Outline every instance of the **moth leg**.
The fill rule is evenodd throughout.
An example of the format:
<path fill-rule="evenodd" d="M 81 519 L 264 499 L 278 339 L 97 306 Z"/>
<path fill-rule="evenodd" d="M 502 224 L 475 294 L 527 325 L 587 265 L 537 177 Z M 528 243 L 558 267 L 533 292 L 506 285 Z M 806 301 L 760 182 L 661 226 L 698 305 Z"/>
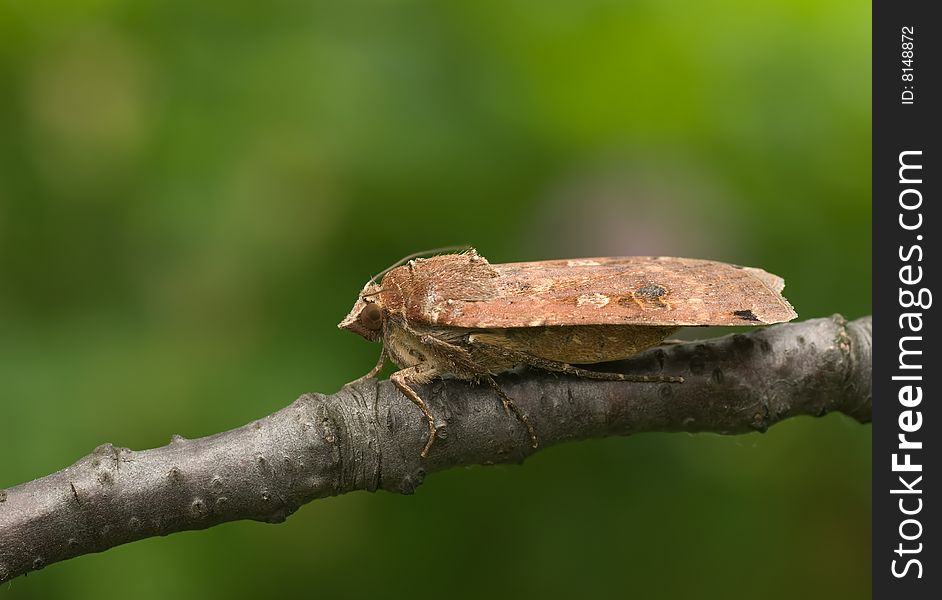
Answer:
<path fill-rule="evenodd" d="M 434 372 L 427 367 L 423 370 L 418 369 L 423 365 L 417 365 L 393 373 L 390 378 L 394 385 L 414 403 L 418 406 L 426 418 L 429 430 L 428 440 L 420 454 L 422 458 L 426 457 L 436 437 L 437 429 L 434 418 L 426 404 L 408 383 L 419 384 L 424 383 L 434 378 Z"/>
<path fill-rule="evenodd" d="M 475 362 L 472 358 L 470 354 L 466 349 L 431 335 L 421 335 L 420 340 L 422 343 L 435 348 L 446 353 L 453 364 L 455 374 L 466 376 L 485 374 L 486 370 Z"/>
<path fill-rule="evenodd" d="M 366 374 L 349 383 L 348 385 L 353 385 L 365 380 L 373 378 L 380 372 L 385 364 L 387 356 L 385 345 L 381 346 L 381 352 L 378 360 L 375 366 Z"/>
<path fill-rule="evenodd" d="M 566 363 L 547 359 L 523 353 L 521 361 L 530 366 L 550 371 L 563 373 L 585 378 L 600 380 L 651 383 L 680 383 L 684 381 L 683 377 L 658 375 L 636 375 L 588 370 Z"/>
<path fill-rule="evenodd" d="M 538 438 L 526 414 L 522 413 L 513 401 L 506 394 L 500 387 L 491 375 L 486 375 L 482 378 L 491 386 L 503 403 L 504 408 L 508 415 L 512 414 L 526 427 L 530 437 L 532 449 L 539 446 Z"/>
<path fill-rule="evenodd" d="M 656 375 L 631 375 L 619 373 L 593 371 L 574 366 L 568 363 L 547 359 L 516 350 L 510 350 L 482 342 L 471 336 L 469 341 L 494 350 L 504 357 L 510 358 L 518 363 L 548 371 L 568 374 L 591 379 L 614 381 L 664 383 L 682 383 L 684 377 Z"/>
<path fill-rule="evenodd" d="M 483 379 L 494 389 L 501 401 L 508 416 L 512 415 L 525 426 L 530 437 L 533 449 L 538 447 L 538 438 L 528 418 L 505 393 L 499 386 L 491 374 L 473 360 L 469 352 L 465 349 L 431 335 L 425 335 L 421 337 L 422 343 L 435 347 L 448 353 L 457 368 L 463 369 L 469 374 L 474 374 L 476 378 Z"/>

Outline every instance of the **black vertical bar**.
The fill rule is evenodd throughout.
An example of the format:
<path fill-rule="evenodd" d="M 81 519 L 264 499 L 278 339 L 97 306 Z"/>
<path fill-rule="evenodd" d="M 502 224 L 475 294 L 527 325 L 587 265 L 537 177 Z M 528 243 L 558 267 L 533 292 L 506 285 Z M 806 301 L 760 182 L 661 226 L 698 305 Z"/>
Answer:
<path fill-rule="evenodd" d="M 937 531 L 940 497 L 929 490 L 938 489 L 939 471 L 938 451 L 942 444 L 941 412 L 934 406 L 942 400 L 939 323 L 942 316 L 932 297 L 940 280 L 938 256 L 940 172 L 939 129 L 942 107 L 938 81 L 942 73 L 938 49 L 942 31 L 942 21 L 930 18 L 930 1 L 875 0 L 873 7 L 873 298 L 874 309 L 873 330 L 873 568 L 874 598 L 885 599 L 937 598 L 942 585 L 941 534 Z"/>

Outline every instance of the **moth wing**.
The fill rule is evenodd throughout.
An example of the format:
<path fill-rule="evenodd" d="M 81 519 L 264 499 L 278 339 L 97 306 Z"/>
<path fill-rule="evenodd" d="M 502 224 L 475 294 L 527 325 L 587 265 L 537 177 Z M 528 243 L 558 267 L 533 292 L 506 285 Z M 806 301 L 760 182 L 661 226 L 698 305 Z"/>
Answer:
<path fill-rule="evenodd" d="M 466 328 L 500 328 L 589 325 L 714 326 L 765 325 L 793 320 L 798 315 L 781 294 L 784 284 L 783 279 L 760 269 L 704 260 L 666 257 L 623 257 L 514 263 L 486 265 L 493 271 L 487 282 L 487 293 L 469 297 L 456 293 L 425 294 L 432 302 L 426 302 L 421 313 L 409 316 L 430 324 Z M 452 289 L 460 289 L 460 282 L 453 280 Z"/>

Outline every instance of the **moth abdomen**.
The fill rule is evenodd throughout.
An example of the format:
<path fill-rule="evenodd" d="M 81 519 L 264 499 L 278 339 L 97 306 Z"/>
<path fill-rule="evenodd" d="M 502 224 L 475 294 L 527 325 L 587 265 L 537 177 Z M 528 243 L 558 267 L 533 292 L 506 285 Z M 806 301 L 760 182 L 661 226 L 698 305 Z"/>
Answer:
<path fill-rule="evenodd" d="M 499 347 L 506 347 L 513 351 L 549 360 L 574 364 L 591 364 L 625 359 L 658 344 L 678 328 L 673 327 L 621 325 L 575 325 L 571 326 L 552 326 L 480 330 L 473 335 L 477 342 Z"/>

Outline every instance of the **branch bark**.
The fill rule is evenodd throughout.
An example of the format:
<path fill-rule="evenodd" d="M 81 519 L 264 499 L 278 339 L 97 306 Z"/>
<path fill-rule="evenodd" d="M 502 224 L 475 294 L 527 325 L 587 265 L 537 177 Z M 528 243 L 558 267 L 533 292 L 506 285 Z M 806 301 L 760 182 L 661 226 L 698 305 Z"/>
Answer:
<path fill-rule="evenodd" d="M 434 382 L 419 390 L 444 426 L 427 459 L 418 457 L 428 431 L 423 415 L 388 382 L 371 380 L 345 387 L 334 395 L 306 393 L 284 409 L 242 427 L 193 441 L 175 435 L 168 446 L 139 452 L 104 444 L 65 470 L 0 492 L 0 583 L 52 563 L 147 537 L 205 528 L 240 518 L 278 523 L 310 500 L 360 490 L 412 493 L 428 473 L 462 465 L 521 462 L 533 451 L 525 427 L 506 413 L 490 388 L 452 380 Z M 871 420 L 871 317 L 848 322 L 836 314 L 830 318 L 780 325 L 705 341 L 668 344 L 604 368 L 627 373 L 683 375 L 684 384 L 644 384 L 588 380 L 531 371 L 507 373 L 498 382 L 530 420 L 544 447 L 572 440 L 655 431 L 711 432 L 729 434 L 762 431 L 788 417 L 842 412 L 865 424 Z"/>

